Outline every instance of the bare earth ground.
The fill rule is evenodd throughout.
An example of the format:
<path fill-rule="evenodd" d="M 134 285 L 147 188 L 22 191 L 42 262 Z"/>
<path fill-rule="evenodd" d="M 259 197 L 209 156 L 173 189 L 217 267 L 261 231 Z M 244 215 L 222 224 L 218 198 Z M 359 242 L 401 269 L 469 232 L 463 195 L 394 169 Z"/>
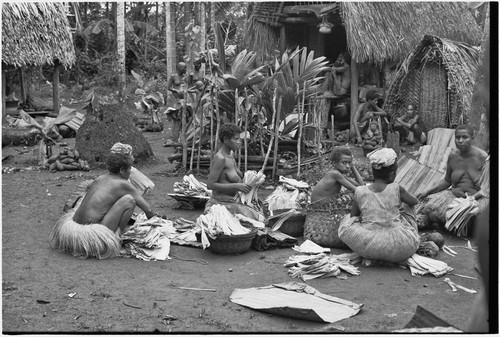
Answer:
<path fill-rule="evenodd" d="M 13 154 L 12 158 L 5 160 L 2 166 L 19 167 L 21 171 L 2 175 L 2 316 L 3 332 L 40 333 L 70 332 L 77 333 L 94 332 L 133 332 L 208 333 L 294 333 L 341 332 L 333 327 L 342 327 L 346 333 L 374 332 L 388 332 L 402 328 L 412 317 L 418 304 L 459 329 L 465 330 L 475 296 L 460 290 L 454 293 L 442 279 L 431 276 L 413 277 L 408 269 L 383 267 L 360 267 L 361 275 L 344 280 L 329 278 L 311 280 L 306 283 L 325 294 L 363 304 L 362 310 L 355 316 L 332 324 L 324 324 L 277 316 L 257 311 L 231 303 L 229 297 L 235 288 L 249 288 L 299 280 L 290 278 L 283 264 L 295 252 L 289 248 L 259 252 L 252 250 L 240 256 L 221 256 L 196 248 L 171 245 L 171 260 L 151 262 L 122 258 L 108 260 L 80 259 L 51 250 L 48 240 L 49 232 L 62 214 L 63 205 L 79 182 L 103 174 L 105 170 L 50 172 L 28 169 L 37 165 L 33 147 L 4 147 L 1 155 Z M 183 178 L 167 175 L 171 167 L 166 158 L 173 149 L 163 147 L 165 133 L 145 133 L 159 162 L 154 165 L 138 167 L 156 183 L 155 189 L 146 196 L 156 210 L 173 218 L 180 216 L 194 220 L 202 211 L 175 211 L 170 208 L 174 202 L 167 194 L 173 190 L 173 183 Z M 464 248 L 453 248 L 459 253 L 454 258 L 441 251 L 437 259 L 447 262 L 457 274 L 479 277 L 474 267 L 476 253 Z M 480 281 L 447 275 L 453 282 L 479 291 L 482 286 Z M 443 232 L 448 246 L 465 246 L 466 242 Z M 175 286 L 217 289 L 213 292 L 175 289 Z M 71 147 L 75 139 L 64 139 Z"/>

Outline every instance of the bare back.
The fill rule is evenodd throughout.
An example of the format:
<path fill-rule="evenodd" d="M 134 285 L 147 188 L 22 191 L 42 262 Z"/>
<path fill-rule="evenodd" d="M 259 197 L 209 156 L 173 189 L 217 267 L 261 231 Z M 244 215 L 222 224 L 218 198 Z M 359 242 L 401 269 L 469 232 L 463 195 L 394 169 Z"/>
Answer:
<path fill-rule="evenodd" d="M 135 195 L 137 192 L 135 188 L 126 180 L 116 176 L 108 175 L 101 175 L 89 186 L 89 189 L 73 217 L 74 221 L 81 224 L 100 223 L 112 206 L 122 197 L 127 194 Z"/>

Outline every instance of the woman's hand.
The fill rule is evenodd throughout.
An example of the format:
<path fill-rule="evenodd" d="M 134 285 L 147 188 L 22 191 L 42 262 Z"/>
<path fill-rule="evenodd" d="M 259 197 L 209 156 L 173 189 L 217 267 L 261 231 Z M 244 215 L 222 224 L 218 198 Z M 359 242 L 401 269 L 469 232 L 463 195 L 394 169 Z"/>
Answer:
<path fill-rule="evenodd" d="M 249 193 L 251 190 L 251 186 L 247 184 L 243 183 L 236 183 L 235 186 L 237 190 L 237 191 L 241 192 L 245 194 Z"/>
<path fill-rule="evenodd" d="M 422 200 L 426 198 L 429 194 L 427 191 L 425 192 L 421 192 L 416 195 L 416 197 L 418 200 Z"/>
<path fill-rule="evenodd" d="M 356 139 L 357 143 L 360 144 L 361 144 L 363 140 L 362 140 L 361 136 L 357 136 Z"/>

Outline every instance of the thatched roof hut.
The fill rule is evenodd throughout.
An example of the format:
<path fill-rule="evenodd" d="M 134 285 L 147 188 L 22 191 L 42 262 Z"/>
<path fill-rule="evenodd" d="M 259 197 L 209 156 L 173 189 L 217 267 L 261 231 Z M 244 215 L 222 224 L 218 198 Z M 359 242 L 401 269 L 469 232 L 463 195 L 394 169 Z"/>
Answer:
<path fill-rule="evenodd" d="M 9 69 L 17 68 L 21 77 L 21 101 L 26 102 L 30 97 L 29 86 L 25 87 L 24 74 L 22 68 L 28 66 L 54 65 L 53 86 L 53 108 L 55 113 L 59 113 L 59 70 L 60 64 L 66 68 L 71 67 L 76 61 L 73 39 L 70 28 L 64 3 L 52 2 L 33 2 L 17 3 L 2 3 L 2 98 L 3 115 L 5 115 L 6 82 L 5 71 Z"/>
<path fill-rule="evenodd" d="M 467 120 L 471 105 L 475 76 L 479 63 L 479 48 L 468 44 L 434 36 L 428 35 L 421 42 L 415 50 L 409 54 L 396 74 L 387 94 L 385 105 L 386 111 L 393 116 L 397 116 L 405 109 L 407 104 L 414 104 L 421 117 L 423 125 L 426 131 L 439 127 L 449 128 Z"/>
<path fill-rule="evenodd" d="M 16 67 L 31 66 L 39 66 L 47 64 L 53 65 L 56 59 L 65 67 L 71 67 L 75 62 L 75 53 L 69 24 L 63 3 L 54 2 L 20 3 L 2 3 L 2 62 L 7 65 L 12 65 Z"/>
<path fill-rule="evenodd" d="M 247 37 L 250 49 L 255 50 L 274 50 L 285 38 L 286 32 L 280 36 L 279 32 L 280 28 L 290 29 L 294 26 L 301 25 L 302 31 L 313 28 L 310 33 L 319 36 L 317 26 L 325 16 L 335 26 L 342 24 L 347 43 L 347 48 L 353 60 L 359 63 L 371 63 L 380 65 L 388 61 L 401 61 L 419 44 L 425 35 L 433 35 L 474 45 L 479 44 L 481 37 L 481 31 L 466 3 L 456 2 L 309 2 L 259 2 L 254 6 L 250 18 L 250 28 Z M 339 38 L 333 34 L 326 34 L 323 43 L 338 43 Z M 320 49 L 317 54 L 321 55 Z"/>

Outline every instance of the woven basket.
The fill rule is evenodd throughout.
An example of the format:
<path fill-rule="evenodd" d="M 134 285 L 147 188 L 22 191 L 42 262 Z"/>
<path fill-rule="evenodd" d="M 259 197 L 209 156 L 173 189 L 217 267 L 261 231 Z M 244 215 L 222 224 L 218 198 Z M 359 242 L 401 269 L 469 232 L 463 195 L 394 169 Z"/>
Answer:
<path fill-rule="evenodd" d="M 220 235 L 213 239 L 209 236 L 207 236 L 210 243 L 209 249 L 215 254 L 228 255 L 235 255 L 244 253 L 248 251 L 251 247 L 252 241 L 255 237 L 257 233 L 257 229 L 252 229 L 250 233 L 238 235 Z"/>
<path fill-rule="evenodd" d="M 282 224 L 278 230 L 283 233 L 295 237 L 299 237 L 303 236 L 305 219 L 306 219 L 306 214 L 302 212 L 298 214 L 293 215 L 289 218 Z M 275 218 L 273 219 L 269 219 L 268 224 L 265 226 L 272 228 L 279 218 Z M 275 210 L 274 213 L 277 214 L 284 213 L 290 209 L 282 209 L 280 210 Z"/>
<path fill-rule="evenodd" d="M 339 239 L 338 231 L 340 220 L 348 213 L 344 211 L 332 212 L 317 211 L 309 210 L 307 213 L 304 228 L 304 237 L 323 247 L 339 248 L 344 249 L 348 249 L 349 247 Z"/>

